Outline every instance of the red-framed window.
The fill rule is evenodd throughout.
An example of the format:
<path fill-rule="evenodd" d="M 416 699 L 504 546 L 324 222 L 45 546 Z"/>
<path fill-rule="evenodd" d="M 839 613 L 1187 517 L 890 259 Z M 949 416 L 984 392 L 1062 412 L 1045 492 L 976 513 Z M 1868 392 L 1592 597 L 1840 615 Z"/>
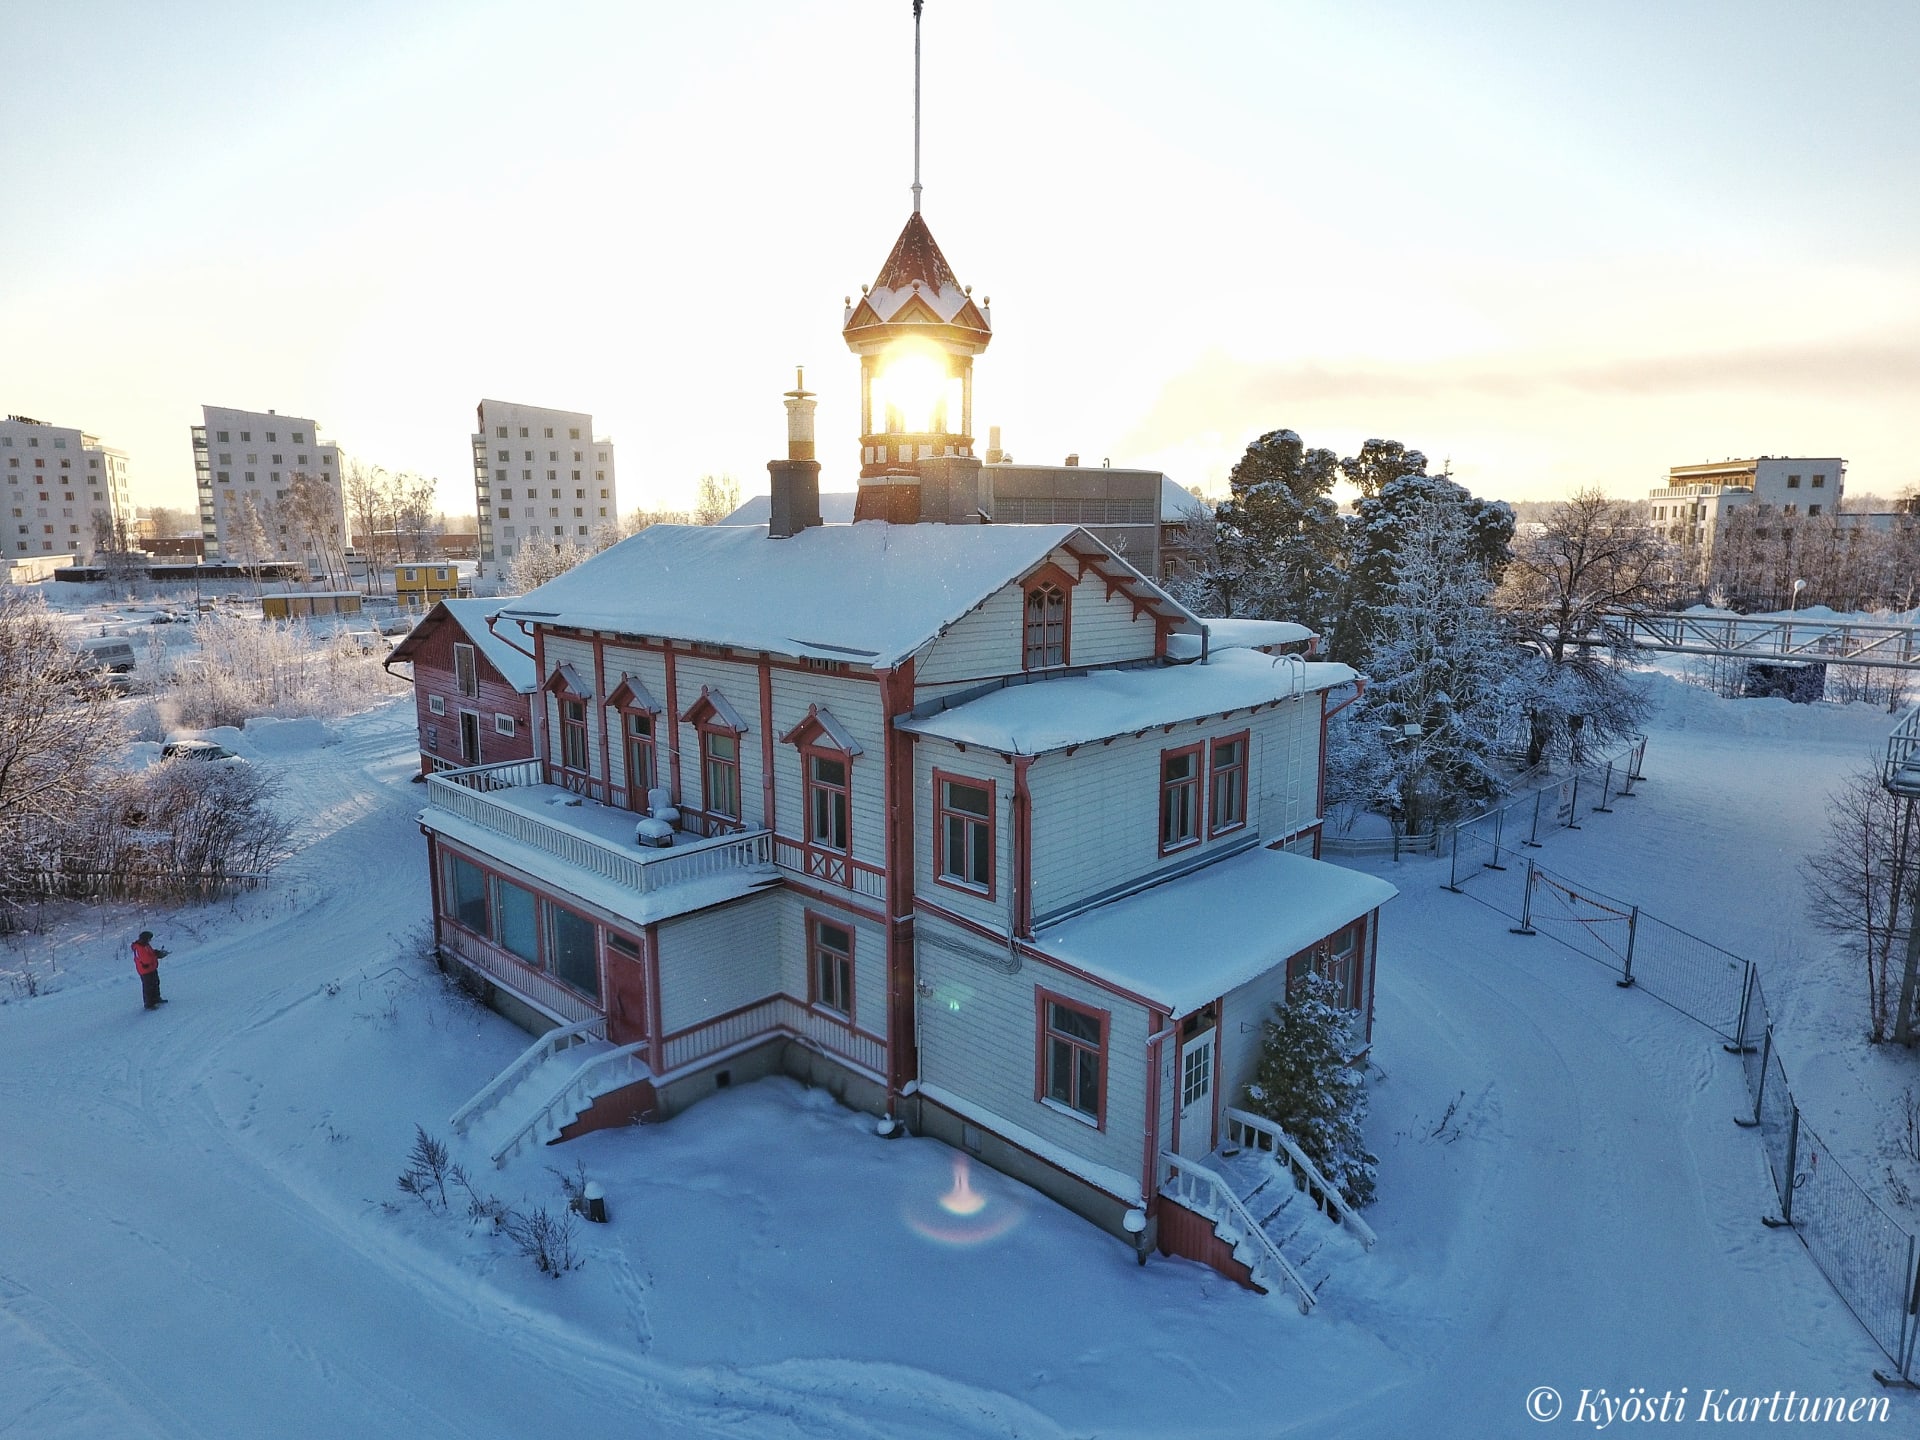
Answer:
<path fill-rule="evenodd" d="M 561 740 L 561 762 L 566 769 L 583 772 L 588 769 L 588 741 L 585 702 L 563 697 L 559 700 Z"/>
<path fill-rule="evenodd" d="M 1317 973 L 1332 981 L 1335 987 L 1334 1003 L 1346 1009 L 1359 1008 L 1364 932 L 1364 921 L 1356 921 L 1289 959 L 1287 969 L 1287 991 L 1289 998 L 1299 996 L 1307 975 Z"/>
<path fill-rule="evenodd" d="M 478 693 L 478 681 L 475 646 L 463 643 L 454 643 L 453 648 L 454 666 L 458 692 L 463 698 L 476 698 Z"/>
<path fill-rule="evenodd" d="M 851 764 L 848 756 L 835 751 L 809 748 L 802 751 L 807 839 L 813 846 L 843 852 L 850 851 L 850 790 Z"/>
<path fill-rule="evenodd" d="M 1070 610 L 1074 581 L 1060 566 L 1049 563 L 1023 581 L 1023 669 L 1032 670 L 1064 666 L 1070 663 Z"/>
<path fill-rule="evenodd" d="M 1244 731 L 1236 735 L 1215 738 L 1208 742 L 1209 781 L 1207 811 L 1207 835 L 1212 837 L 1243 827 L 1248 818 L 1249 733 Z"/>
<path fill-rule="evenodd" d="M 935 877 L 937 882 L 991 899 L 995 896 L 995 782 L 937 771 L 933 772 Z"/>
<path fill-rule="evenodd" d="M 854 934 L 852 928 L 835 920 L 808 912 L 809 1000 L 814 1005 L 852 1020 L 854 1013 Z"/>
<path fill-rule="evenodd" d="M 1111 1013 L 1042 989 L 1035 989 L 1038 1050 L 1036 1061 L 1037 1099 L 1061 1109 L 1104 1129 L 1108 1037 Z"/>
<path fill-rule="evenodd" d="M 1162 752 L 1160 765 L 1159 848 L 1163 855 L 1198 842 L 1201 837 L 1201 773 L 1203 746 L 1196 744 Z"/>
<path fill-rule="evenodd" d="M 703 807 L 708 815 L 736 820 L 740 819 L 740 737 L 736 731 L 702 726 L 700 731 Z"/>
<path fill-rule="evenodd" d="M 648 792 L 658 784 L 655 719 L 651 713 L 639 710 L 624 710 L 620 713 L 629 806 L 645 810 L 648 802 Z"/>

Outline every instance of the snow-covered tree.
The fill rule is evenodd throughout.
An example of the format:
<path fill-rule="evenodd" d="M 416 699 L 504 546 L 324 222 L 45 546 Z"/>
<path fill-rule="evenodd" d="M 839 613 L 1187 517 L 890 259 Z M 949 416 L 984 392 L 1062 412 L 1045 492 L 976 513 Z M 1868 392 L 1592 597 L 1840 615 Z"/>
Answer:
<path fill-rule="evenodd" d="M 1808 860 L 1809 913 L 1815 924 L 1853 951 L 1862 967 L 1870 1041 L 1877 1044 L 1890 1037 L 1911 1046 L 1916 1034 L 1915 981 L 1907 966 L 1907 932 L 1916 920 L 1913 910 L 1915 876 L 1920 873 L 1920 821 L 1914 800 L 1893 795 L 1882 787 L 1879 767 L 1875 765 L 1852 774 L 1829 799 L 1826 836 Z"/>
<path fill-rule="evenodd" d="M 1492 587 L 1475 553 L 1478 539 L 1473 512 L 1459 504 L 1433 501 L 1397 516 L 1393 579 L 1377 605 L 1364 667 L 1370 678 L 1361 719 L 1387 739 L 1383 764 L 1384 792 L 1374 798 L 1397 816 L 1407 833 L 1419 833 L 1495 789 L 1494 747 L 1515 679 L 1515 648 L 1505 638 L 1489 603 Z"/>
<path fill-rule="evenodd" d="M 693 524 L 707 526 L 718 525 L 740 505 L 739 481 L 729 475 L 709 475 L 701 477 L 693 518 Z"/>
<path fill-rule="evenodd" d="M 556 541 L 535 535 L 519 545 L 501 575 L 499 593 L 503 595 L 524 594 L 568 571 L 589 557 L 592 552 L 576 543 L 571 537 L 561 537 Z"/>
<path fill-rule="evenodd" d="M 1339 622 L 1332 634 L 1332 657 L 1357 664 L 1367 656 L 1382 608 L 1398 577 L 1403 539 L 1418 519 L 1434 510 L 1446 510 L 1458 518 L 1455 563 L 1469 568 L 1490 585 L 1497 582 L 1506 563 L 1514 526 L 1513 514 L 1504 502 L 1479 500 L 1447 476 L 1404 470 L 1381 481 L 1375 494 L 1360 497 L 1349 525 L 1346 586 L 1339 608 Z M 1401 465 L 1425 461 L 1418 451 L 1389 452 L 1396 442 L 1372 441 L 1374 474 L 1385 475 L 1389 467 L 1381 457 L 1396 458 Z"/>
<path fill-rule="evenodd" d="M 1363 1130 L 1368 1098 L 1362 1074 L 1351 1064 L 1358 1051 L 1353 1032 L 1353 1012 L 1339 1008 L 1335 983 L 1317 973 L 1304 977 L 1285 1003 L 1275 1005 L 1273 1018 L 1264 1022 L 1260 1059 L 1244 1100 L 1248 1110 L 1279 1123 L 1350 1204 L 1363 1207 L 1375 1197 L 1377 1159 L 1365 1149 Z"/>
<path fill-rule="evenodd" d="M 1523 671 L 1529 764 L 1537 763 L 1551 747 L 1561 747 L 1577 758 L 1583 748 L 1633 730 L 1647 715 L 1651 700 L 1626 669 L 1626 654 L 1591 642 L 1602 612 L 1659 604 L 1670 576 L 1668 546 L 1637 519 L 1631 506 L 1593 489 L 1578 491 L 1553 509 L 1542 526 L 1516 541 L 1494 602 L 1513 637 L 1533 653 Z"/>
<path fill-rule="evenodd" d="M 1216 550 L 1208 580 L 1216 614 L 1295 621 L 1323 633 L 1332 623 L 1340 587 L 1340 563 L 1343 552 L 1342 522 L 1331 494 L 1339 463 L 1331 450 L 1306 448 L 1297 432 L 1279 429 L 1255 439 L 1230 473 L 1230 499 L 1218 508 Z"/>

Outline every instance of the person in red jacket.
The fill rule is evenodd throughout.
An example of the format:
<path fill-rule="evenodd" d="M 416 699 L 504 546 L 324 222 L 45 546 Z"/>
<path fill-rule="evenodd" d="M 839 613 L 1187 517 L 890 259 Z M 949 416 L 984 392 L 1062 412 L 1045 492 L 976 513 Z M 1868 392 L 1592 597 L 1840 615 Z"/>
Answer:
<path fill-rule="evenodd" d="M 153 936 L 151 931 L 142 931 L 132 946 L 135 968 L 141 979 L 143 991 L 144 1008 L 151 1010 L 166 1002 L 159 992 L 159 961 L 170 952 L 163 949 L 156 949 L 151 943 Z"/>

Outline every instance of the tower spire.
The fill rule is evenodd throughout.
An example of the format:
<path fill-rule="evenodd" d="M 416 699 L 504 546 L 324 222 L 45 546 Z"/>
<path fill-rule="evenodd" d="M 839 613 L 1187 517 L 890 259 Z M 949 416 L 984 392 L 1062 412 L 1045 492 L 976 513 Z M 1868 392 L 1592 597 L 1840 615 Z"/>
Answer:
<path fill-rule="evenodd" d="M 914 98 L 913 213 L 917 215 L 921 209 L 920 154 L 920 59 L 921 49 L 920 26 L 923 0 L 913 0 L 912 6 L 915 26 L 914 67 Z"/>

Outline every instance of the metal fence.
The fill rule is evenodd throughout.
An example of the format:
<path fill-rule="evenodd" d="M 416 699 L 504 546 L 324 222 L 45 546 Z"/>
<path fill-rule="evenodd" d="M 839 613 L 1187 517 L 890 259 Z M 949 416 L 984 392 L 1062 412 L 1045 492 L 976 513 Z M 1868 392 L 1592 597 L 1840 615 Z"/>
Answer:
<path fill-rule="evenodd" d="M 1646 737 L 1638 734 L 1613 751 L 1573 764 L 1566 772 L 1538 786 L 1503 799 L 1482 813 L 1452 825 L 1443 844 L 1454 853 L 1455 865 L 1449 888 L 1458 888 L 1462 879 L 1459 862 L 1460 846 L 1496 870 L 1502 863 L 1502 856 L 1540 847 L 1543 837 L 1558 829 L 1579 828 L 1581 819 L 1589 813 L 1610 813 L 1613 800 L 1632 794 L 1644 761 Z M 1479 853 L 1490 849 L 1491 857 Z"/>
<path fill-rule="evenodd" d="M 1825 1277 L 1891 1362 L 1899 1377 L 1912 1383 L 1920 1332 L 1920 1242 L 1874 1199 L 1803 1119 L 1774 1043 L 1774 1028 L 1756 964 L 1646 913 L 1638 905 L 1594 889 L 1522 857 L 1496 821 L 1490 835 L 1465 826 L 1455 832 L 1448 889 L 1467 894 L 1514 920 L 1515 934 L 1546 934 L 1611 971 L 1622 988 L 1641 989 L 1721 1036 L 1728 1051 L 1740 1059 L 1753 1111 L 1739 1122 L 1758 1131 L 1776 1189 L 1781 1215 L 1767 1223 L 1792 1227 Z"/>

